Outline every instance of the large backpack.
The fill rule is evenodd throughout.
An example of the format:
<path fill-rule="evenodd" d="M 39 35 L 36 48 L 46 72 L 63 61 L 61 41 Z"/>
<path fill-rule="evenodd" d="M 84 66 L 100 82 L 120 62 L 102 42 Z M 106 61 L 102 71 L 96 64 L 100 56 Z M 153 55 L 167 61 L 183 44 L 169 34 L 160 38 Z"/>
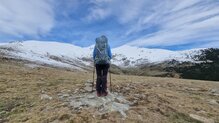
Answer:
<path fill-rule="evenodd" d="M 106 37 L 105 36 L 101 36 L 101 37 L 96 38 L 96 43 L 95 47 L 96 49 L 96 53 L 95 62 L 94 60 L 95 64 L 108 64 L 110 63 L 110 59 L 108 55 L 108 50 L 107 52 L 108 48 L 108 41 Z"/>

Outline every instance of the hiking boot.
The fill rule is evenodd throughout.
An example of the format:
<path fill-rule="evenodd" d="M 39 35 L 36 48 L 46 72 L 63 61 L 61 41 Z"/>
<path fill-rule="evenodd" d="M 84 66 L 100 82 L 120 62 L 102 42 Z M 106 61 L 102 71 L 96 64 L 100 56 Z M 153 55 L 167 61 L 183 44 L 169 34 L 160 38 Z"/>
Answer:
<path fill-rule="evenodd" d="M 101 95 L 101 93 L 99 92 L 97 92 L 97 96 L 100 97 Z"/>
<path fill-rule="evenodd" d="M 107 90 L 106 92 L 105 90 L 102 94 L 102 96 L 107 96 L 108 94 Z"/>

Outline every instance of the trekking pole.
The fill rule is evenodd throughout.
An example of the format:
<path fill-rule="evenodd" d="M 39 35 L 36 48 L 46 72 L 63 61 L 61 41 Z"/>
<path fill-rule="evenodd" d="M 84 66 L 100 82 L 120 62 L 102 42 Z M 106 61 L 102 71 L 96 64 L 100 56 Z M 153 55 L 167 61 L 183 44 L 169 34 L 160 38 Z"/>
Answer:
<path fill-rule="evenodd" d="M 94 80 L 95 76 L 94 78 L 95 70 L 95 66 L 93 66 L 93 77 L 92 88 L 91 92 L 93 92 L 94 82 Z"/>
<path fill-rule="evenodd" d="M 110 90 L 112 93 L 112 88 L 111 75 L 111 70 L 109 70 L 110 76 Z M 111 69 L 111 64 L 110 67 Z"/>

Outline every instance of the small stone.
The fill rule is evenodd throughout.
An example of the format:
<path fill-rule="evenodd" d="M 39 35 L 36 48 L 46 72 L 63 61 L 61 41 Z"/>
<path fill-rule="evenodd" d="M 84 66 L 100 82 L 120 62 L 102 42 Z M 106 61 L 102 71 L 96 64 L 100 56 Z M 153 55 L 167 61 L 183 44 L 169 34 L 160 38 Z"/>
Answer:
<path fill-rule="evenodd" d="M 59 96 L 60 96 L 63 94 L 61 93 L 56 94 Z"/>
<path fill-rule="evenodd" d="M 156 84 L 156 87 L 160 87 L 159 83 L 157 86 Z"/>
<path fill-rule="evenodd" d="M 95 95 L 88 95 L 87 98 L 90 99 L 94 99 L 95 97 Z"/>
<path fill-rule="evenodd" d="M 136 100 L 135 100 L 129 105 L 133 106 L 137 106 L 138 105 L 138 101 Z"/>
<path fill-rule="evenodd" d="M 41 100 L 51 100 L 53 98 L 51 97 L 46 94 L 42 94 L 41 96 Z"/>
<path fill-rule="evenodd" d="M 65 97 L 69 97 L 71 95 L 67 94 L 64 94 L 61 96 Z"/>
<path fill-rule="evenodd" d="M 189 116 L 194 119 L 204 123 L 214 123 L 214 120 L 212 119 L 210 119 L 203 117 L 193 114 L 190 114 Z"/>
<path fill-rule="evenodd" d="M 206 114 L 206 111 L 202 110 L 200 111 L 199 111 L 196 113 L 202 114 Z"/>
<path fill-rule="evenodd" d="M 94 81 L 90 80 L 86 80 L 88 81 L 85 81 L 85 83 L 92 83 Z"/>
<path fill-rule="evenodd" d="M 212 105 L 218 105 L 218 102 L 215 100 L 211 99 L 211 101 L 210 99 L 208 103 Z"/>
<path fill-rule="evenodd" d="M 115 97 L 115 102 L 120 103 L 120 100 L 116 98 Z"/>
<path fill-rule="evenodd" d="M 61 104 L 61 106 L 65 106 L 64 107 L 68 105 L 68 102 L 65 102 Z"/>
<path fill-rule="evenodd" d="M 80 89 L 76 89 L 74 92 L 75 95 L 79 90 Z"/>
<path fill-rule="evenodd" d="M 80 90 L 81 93 L 85 93 L 87 91 L 85 90 Z"/>
<path fill-rule="evenodd" d="M 87 91 L 91 91 L 92 89 L 92 87 L 86 86 L 84 89 Z"/>
<path fill-rule="evenodd" d="M 201 89 L 197 88 L 194 88 L 186 87 L 183 89 L 190 91 L 199 91 Z"/>
<path fill-rule="evenodd" d="M 40 90 L 42 91 L 40 92 L 44 94 L 46 92 L 44 90 Z"/>
<path fill-rule="evenodd" d="M 1 110 L 0 115 L 6 114 L 8 112 L 4 111 L 2 111 Z"/>
<path fill-rule="evenodd" d="M 70 105 L 74 107 L 75 108 L 77 108 L 83 105 L 83 103 L 81 102 L 72 102 L 74 101 L 70 102 Z"/>
<path fill-rule="evenodd" d="M 219 89 L 210 89 L 210 94 L 215 96 L 219 96 Z"/>
<path fill-rule="evenodd" d="M 125 90 L 130 90 L 130 87 L 126 87 Z"/>

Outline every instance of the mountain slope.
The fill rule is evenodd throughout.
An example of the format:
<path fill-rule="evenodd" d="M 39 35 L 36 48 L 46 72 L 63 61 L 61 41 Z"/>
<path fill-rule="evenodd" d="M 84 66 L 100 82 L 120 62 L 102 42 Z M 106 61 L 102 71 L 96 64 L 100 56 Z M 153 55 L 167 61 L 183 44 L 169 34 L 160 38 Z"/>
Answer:
<path fill-rule="evenodd" d="M 74 122 L 78 123 L 85 122 L 92 122 L 90 123 L 102 122 L 109 123 L 107 122 L 119 123 L 123 122 L 128 123 L 196 123 L 202 123 L 203 119 L 211 123 L 219 123 L 219 83 L 209 81 L 187 80 L 171 78 L 150 77 L 121 75 L 112 74 L 112 86 L 113 92 L 107 97 L 97 97 L 95 93 L 90 93 L 90 90 L 86 88 L 88 82 L 92 81 L 92 73 L 88 72 L 74 71 L 68 71 L 61 69 L 46 67 L 31 68 L 24 65 L 20 62 L 0 59 L 0 123 L 18 123 L 22 122 L 33 123 L 65 123 Z M 128 105 L 124 111 L 122 103 Z M 111 107 L 108 103 L 113 104 Z"/>
<path fill-rule="evenodd" d="M 0 47 L 0 51 L 5 57 L 9 57 L 17 59 L 21 59 L 30 61 L 34 62 L 38 64 L 45 64 L 54 66 L 67 68 L 78 69 L 82 70 L 93 65 L 92 60 L 92 54 L 94 45 L 89 47 L 84 47 L 84 48 L 65 43 L 51 42 L 29 41 L 23 42 L 16 42 L 1 44 Z M 112 63 L 113 64 L 120 67 L 135 67 L 144 64 L 150 63 L 157 64 L 166 61 L 174 59 L 181 62 L 185 61 L 189 61 L 194 62 L 193 56 L 200 54 L 200 49 L 195 49 L 183 51 L 172 51 L 160 49 L 153 49 L 141 48 L 130 46 L 126 45 L 112 49 L 113 56 Z"/>
<path fill-rule="evenodd" d="M 27 41 L 25 42 L 14 42 L 7 44 L 2 45 L 0 46 L 1 50 L 1 52 L 9 56 L 10 57 L 17 59 L 21 59 L 31 61 L 40 64 L 46 64 L 59 67 L 67 67 L 75 69 L 80 69 L 88 64 L 88 63 L 81 60 L 81 58 L 86 57 L 90 57 L 88 53 L 87 55 L 87 50 L 90 50 L 88 49 L 84 49 L 80 47 L 68 44 L 55 42 L 47 42 L 31 41 Z"/>
<path fill-rule="evenodd" d="M 125 66 L 134 66 L 143 64 L 148 63 L 152 63 L 157 64 L 166 61 L 170 61 L 174 59 L 181 62 L 188 61 L 195 62 L 193 58 L 195 55 L 199 55 L 201 49 L 196 49 L 181 51 L 173 51 L 161 49 L 154 49 L 142 48 L 124 45 L 125 46 L 123 46 L 113 49 L 114 55 L 115 53 L 115 58 L 113 61 L 113 63 Z"/>

